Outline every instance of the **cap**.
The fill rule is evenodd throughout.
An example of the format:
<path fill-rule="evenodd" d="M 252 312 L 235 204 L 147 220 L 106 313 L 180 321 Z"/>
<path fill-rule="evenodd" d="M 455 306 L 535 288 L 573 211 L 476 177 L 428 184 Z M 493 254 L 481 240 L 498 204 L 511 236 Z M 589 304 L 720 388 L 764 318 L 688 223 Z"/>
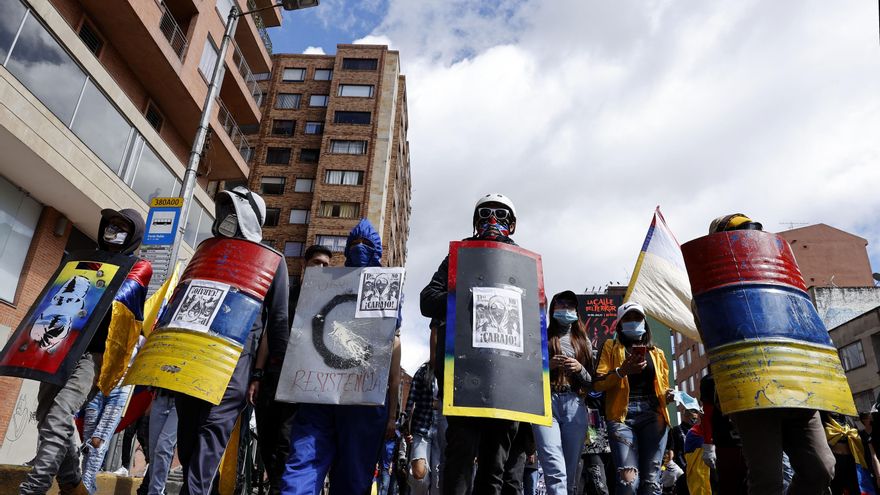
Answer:
<path fill-rule="evenodd" d="M 636 302 L 631 301 L 625 303 L 618 307 L 617 316 L 618 321 L 622 319 L 625 314 L 631 311 L 636 311 L 644 317 L 645 313 L 644 309 L 642 305 Z"/>

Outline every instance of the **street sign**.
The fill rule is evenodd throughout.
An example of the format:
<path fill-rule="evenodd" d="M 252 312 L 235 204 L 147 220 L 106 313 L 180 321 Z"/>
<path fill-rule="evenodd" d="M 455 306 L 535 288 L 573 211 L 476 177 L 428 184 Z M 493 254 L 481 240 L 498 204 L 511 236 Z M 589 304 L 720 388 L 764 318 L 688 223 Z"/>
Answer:
<path fill-rule="evenodd" d="M 147 219 L 147 226 L 142 245 L 173 245 L 180 217 L 181 209 L 183 205 L 183 198 L 174 198 L 153 198 L 150 203 L 150 208 Z"/>

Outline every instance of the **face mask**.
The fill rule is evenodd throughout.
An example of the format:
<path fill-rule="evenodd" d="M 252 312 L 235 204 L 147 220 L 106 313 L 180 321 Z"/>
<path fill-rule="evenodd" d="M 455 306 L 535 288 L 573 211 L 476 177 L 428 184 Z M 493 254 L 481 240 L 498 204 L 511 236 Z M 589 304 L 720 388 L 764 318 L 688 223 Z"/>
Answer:
<path fill-rule="evenodd" d="M 634 340 L 639 340 L 646 333 L 644 320 L 637 322 L 622 322 L 622 333 L 628 338 Z"/>
<path fill-rule="evenodd" d="M 554 310 L 553 315 L 554 319 L 559 323 L 566 326 L 571 324 L 578 320 L 577 314 L 575 310 Z"/>
<path fill-rule="evenodd" d="M 499 237 L 508 237 L 510 234 L 509 226 L 507 222 L 501 223 L 493 216 L 491 216 L 487 219 L 479 219 L 477 227 L 477 237 L 484 239 L 493 239 Z"/>
<path fill-rule="evenodd" d="M 226 216 L 220 224 L 217 229 L 219 233 L 225 237 L 231 238 L 235 236 L 238 230 L 238 224 L 237 215 L 231 214 Z"/>
<path fill-rule="evenodd" d="M 103 237 L 104 241 L 110 244 L 118 245 L 122 245 L 125 241 L 127 237 L 128 233 L 116 226 L 111 224 L 105 228 Z"/>
<path fill-rule="evenodd" d="M 375 266 L 374 259 L 374 249 L 366 244 L 361 243 L 349 247 L 346 256 L 345 266 L 352 267 L 358 267 Z"/>

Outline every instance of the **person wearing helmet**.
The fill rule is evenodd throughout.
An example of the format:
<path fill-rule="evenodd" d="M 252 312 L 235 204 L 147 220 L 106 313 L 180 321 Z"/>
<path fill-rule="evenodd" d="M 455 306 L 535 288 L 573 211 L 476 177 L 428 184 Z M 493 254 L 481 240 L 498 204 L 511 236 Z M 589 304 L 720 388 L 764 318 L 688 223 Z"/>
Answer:
<path fill-rule="evenodd" d="M 449 416 L 447 420 L 445 459 L 443 474 L 444 493 L 451 495 L 464 493 L 501 494 L 504 466 L 515 435 L 518 429 L 518 423 L 510 420 Z M 484 240 L 516 245 L 511 238 L 516 228 L 516 211 L 512 201 L 504 195 L 493 193 L 480 198 L 475 204 L 472 221 L 473 235 L 465 240 Z M 435 376 L 443 377 L 446 334 L 446 321 L 448 282 L 448 256 L 442 262 L 430 282 L 420 293 L 420 308 L 423 315 L 438 321 L 437 334 Z M 476 477 L 473 472 L 475 457 L 478 461 Z M 442 397 L 442 379 L 439 392 Z"/>
<path fill-rule="evenodd" d="M 255 356 L 261 339 L 266 339 L 268 347 L 268 362 L 280 365 L 286 350 L 288 334 L 288 274 L 286 262 L 281 258 L 262 304 L 260 315 L 248 331 L 244 346 L 222 399 L 218 405 L 182 393 L 178 394 L 175 400 L 178 418 L 178 452 L 183 472 L 183 484 L 180 494 L 209 494 L 214 478 L 238 416 L 245 408 L 247 390 Z M 244 239 L 258 244 L 262 239 L 262 228 L 266 214 L 265 202 L 261 197 L 241 185 L 231 190 L 219 192 L 215 200 L 215 220 L 211 230 L 215 237 Z"/>

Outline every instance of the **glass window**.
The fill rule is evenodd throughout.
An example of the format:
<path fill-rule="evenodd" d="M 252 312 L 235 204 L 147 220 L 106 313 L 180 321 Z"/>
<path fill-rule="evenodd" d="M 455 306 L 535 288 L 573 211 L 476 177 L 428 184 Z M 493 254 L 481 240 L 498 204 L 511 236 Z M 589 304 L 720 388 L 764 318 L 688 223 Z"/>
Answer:
<path fill-rule="evenodd" d="M 678 332 L 676 332 L 676 342 L 677 344 L 681 344 L 682 340 L 682 334 Z"/>
<path fill-rule="evenodd" d="M 40 23 L 35 17 L 29 13 L 7 63 L 6 68 L 57 117 L 67 126 L 70 122 L 87 76 L 68 54 Z"/>
<path fill-rule="evenodd" d="M 378 59 L 366 58 L 344 58 L 342 65 L 343 69 L 352 70 L 376 70 L 378 66 Z"/>
<path fill-rule="evenodd" d="M 351 124 L 366 125 L 370 124 L 371 118 L 371 112 L 340 111 L 336 111 L 334 117 L 334 123 L 341 124 Z"/>
<path fill-rule="evenodd" d="M 858 368 L 866 364 L 861 341 L 860 340 L 843 347 L 839 351 L 840 357 L 843 368 L 845 371 L 849 371 L 853 369 Z"/>
<path fill-rule="evenodd" d="M 143 148 L 131 186 L 135 193 L 144 201 L 148 204 L 154 197 L 172 197 L 179 181 L 153 151 L 150 146 L 145 144 Z"/>
<path fill-rule="evenodd" d="M 867 412 L 872 410 L 874 403 L 876 394 L 870 389 L 859 393 L 853 394 L 853 398 L 856 406 L 856 410 L 861 412 L 862 411 Z"/>
<path fill-rule="evenodd" d="M 335 140 L 331 140 L 331 153 L 344 154 L 366 154 L 367 141 L 336 140 Z"/>
<path fill-rule="evenodd" d="M 280 208 L 266 208 L 266 220 L 264 224 L 266 226 L 277 226 L 279 222 L 280 216 Z"/>
<path fill-rule="evenodd" d="M 690 392 L 694 392 L 695 390 L 694 381 L 694 377 L 692 376 L 691 375 L 688 379 L 688 384 Z"/>
<path fill-rule="evenodd" d="M 314 79 L 317 80 L 328 80 L 328 81 L 332 79 L 333 69 L 315 69 Z"/>
<path fill-rule="evenodd" d="M 259 73 L 253 74 L 254 80 L 258 81 L 269 80 L 271 76 L 271 72 L 266 72 L 262 73 Z"/>
<path fill-rule="evenodd" d="M 328 103 L 328 95 L 310 95 L 309 106 L 311 107 L 326 107 Z"/>
<path fill-rule="evenodd" d="M 292 136 L 294 133 L 295 125 L 295 121 L 291 120 L 280 120 L 277 119 L 273 120 L 272 135 L 283 135 Z"/>
<path fill-rule="evenodd" d="M 360 203 L 344 202 L 321 202 L 321 216 L 339 218 L 357 218 L 359 214 Z"/>
<path fill-rule="evenodd" d="M 295 192 L 312 192 L 314 185 L 314 179 L 297 178 L 295 184 Z"/>
<path fill-rule="evenodd" d="M 289 224 L 305 224 L 309 223 L 309 210 L 303 209 L 293 209 L 290 211 L 289 220 Z"/>
<path fill-rule="evenodd" d="M 314 163 L 318 162 L 320 151 L 319 149 L 301 149 L 299 161 L 305 163 Z"/>
<path fill-rule="evenodd" d="M 212 39 L 208 37 L 204 45 L 203 52 L 198 68 L 205 80 L 210 82 L 218 56 L 218 50 Z"/>
<path fill-rule="evenodd" d="M 289 257 L 298 257 L 302 256 L 304 244 L 301 242 L 285 242 L 284 252 L 284 256 Z"/>
<path fill-rule="evenodd" d="M 76 111 L 71 129 L 109 168 L 118 174 L 132 130 L 130 125 L 90 79 L 86 84 L 81 101 Z"/>
<path fill-rule="evenodd" d="M 260 184 L 260 193 L 263 194 L 278 195 L 283 194 L 286 181 L 286 178 L 282 177 L 262 177 Z"/>
<path fill-rule="evenodd" d="M 687 349 L 686 353 L 687 363 L 689 366 L 692 362 L 692 351 L 691 349 Z"/>
<path fill-rule="evenodd" d="M 708 368 L 704 367 L 701 371 L 701 377 L 704 377 L 708 375 Z"/>
<path fill-rule="evenodd" d="M 22 269 L 42 210 L 42 206 L 11 183 L 0 177 L 0 281 L 0 299 L 13 303 Z"/>
<path fill-rule="evenodd" d="M 267 149 L 266 158 L 266 164 L 283 165 L 288 165 L 290 161 L 291 148 L 283 148 L 271 147 Z"/>
<path fill-rule="evenodd" d="M 306 69 L 302 68 L 284 68 L 282 78 L 283 82 L 300 82 L 304 81 Z"/>
<path fill-rule="evenodd" d="M 301 96 L 300 94 L 282 93 L 277 94 L 275 109 L 298 109 L 300 105 Z"/>
<path fill-rule="evenodd" d="M 703 344 L 704 343 L 699 343 L 698 346 L 699 355 L 701 356 L 705 354 L 705 348 Z"/>
<path fill-rule="evenodd" d="M 305 134 L 322 134 L 324 126 L 323 122 L 306 122 L 305 128 L 304 130 Z"/>
<path fill-rule="evenodd" d="M 363 177 L 364 173 L 360 171 L 327 170 L 325 174 L 325 183 L 329 184 L 344 185 L 363 185 Z"/>
<path fill-rule="evenodd" d="M 338 88 L 338 96 L 345 97 L 372 97 L 373 95 L 374 85 L 362 85 L 344 84 L 340 84 Z"/>
<path fill-rule="evenodd" d="M 0 2 L 0 64 L 5 60 L 12 43 L 18 31 L 27 9 L 22 3 L 16 0 Z"/>
<path fill-rule="evenodd" d="M 251 146 L 241 148 L 241 152 L 242 156 L 246 162 L 250 162 L 254 157 L 255 153 L 255 147 Z"/>
<path fill-rule="evenodd" d="M 685 359 L 684 355 L 680 355 L 678 359 L 678 366 L 679 370 L 683 369 L 685 366 Z"/>
<path fill-rule="evenodd" d="M 328 248 L 333 252 L 344 252 L 347 240 L 346 236 L 317 235 L 316 238 L 316 244 L 324 246 Z"/>
<path fill-rule="evenodd" d="M 211 230 L 214 219 L 197 200 L 193 200 L 187 218 L 183 240 L 193 248 L 197 247 L 200 242 L 207 238 L 212 236 Z"/>
<path fill-rule="evenodd" d="M 227 23 L 228 17 L 232 8 L 235 4 L 235 0 L 216 0 L 216 9 L 224 25 Z"/>
<path fill-rule="evenodd" d="M 212 215 L 210 215 L 204 207 L 200 207 L 202 208 L 202 212 L 196 239 L 196 246 L 204 240 L 213 236 L 212 229 L 214 218 Z"/>

